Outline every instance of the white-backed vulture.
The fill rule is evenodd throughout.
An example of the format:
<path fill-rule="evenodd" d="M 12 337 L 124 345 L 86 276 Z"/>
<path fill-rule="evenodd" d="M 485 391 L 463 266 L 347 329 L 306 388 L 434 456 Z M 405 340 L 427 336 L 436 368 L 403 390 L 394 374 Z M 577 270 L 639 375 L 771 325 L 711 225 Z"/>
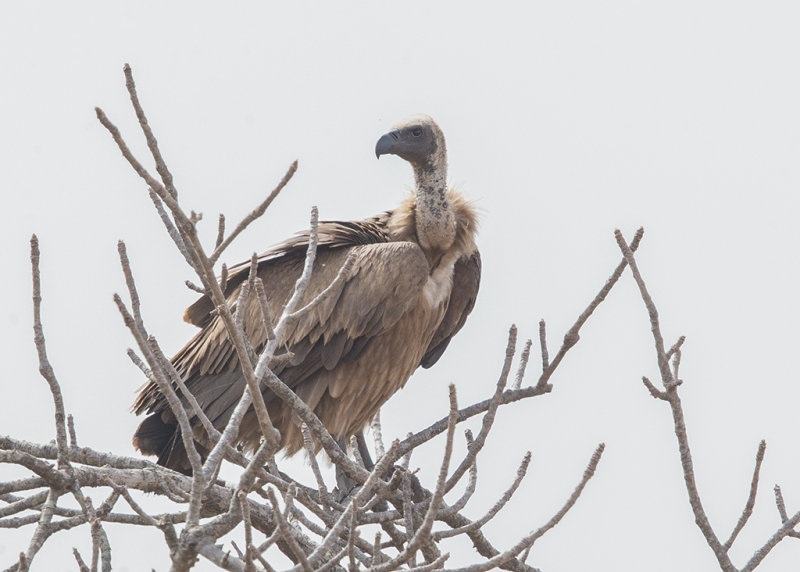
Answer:
<path fill-rule="evenodd" d="M 445 139 L 438 125 L 428 116 L 414 116 L 378 139 L 375 155 L 395 154 L 413 166 L 415 185 L 414 192 L 395 209 L 365 220 L 350 222 L 331 221 L 319 223 L 319 245 L 311 280 L 301 305 L 313 299 L 331 283 L 350 252 L 355 252 L 353 268 L 337 290 L 287 330 L 281 344 L 294 355 L 290 361 L 274 366 L 273 371 L 309 405 L 335 438 L 342 439 L 361 432 L 384 402 L 407 382 L 417 366 L 428 368 L 438 360 L 473 308 L 479 285 L 481 265 L 475 242 L 476 214 L 468 201 L 446 185 L 447 165 Z M 204 296 L 186 310 L 184 319 L 202 329 L 171 361 L 211 422 L 222 430 L 246 387 L 237 356 L 220 317 L 212 313 L 213 303 Z M 144 454 L 157 455 L 159 464 L 187 473 L 190 468 L 174 415 L 156 385 L 151 382 L 142 389 L 133 407 L 136 414 L 148 413 L 133 437 L 133 445 Z M 302 270 L 308 243 L 308 231 L 285 241 L 259 257 L 258 276 L 263 280 L 272 316 L 280 315 Z M 298 421 L 292 410 L 267 389 L 263 394 L 273 423 L 280 432 L 282 446 L 290 456 L 304 446 Z M 256 351 L 263 349 L 266 339 L 259 303 L 252 299 L 244 314 L 244 329 Z M 247 450 L 257 447 L 261 434 L 252 407 L 242 422 L 238 439 Z M 233 305 L 248 274 L 249 262 L 231 268 L 225 292 L 229 305 Z M 197 419 L 193 419 L 197 437 L 204 433 Z"/>

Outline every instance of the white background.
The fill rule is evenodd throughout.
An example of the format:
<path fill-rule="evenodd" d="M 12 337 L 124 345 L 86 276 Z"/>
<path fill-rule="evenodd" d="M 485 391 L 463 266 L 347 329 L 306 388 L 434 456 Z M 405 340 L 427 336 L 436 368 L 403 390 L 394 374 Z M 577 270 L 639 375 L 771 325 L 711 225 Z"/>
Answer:
<path fill-rule="evenodd" d="M 122 65 L 128 61 L 184 204 L 207 215 L 200 230 L 211 245 L 221 210 L 232 224 L 260 201 L 297 157 L 300 171 L 268 213 L 230 248 L 224 259 L 234 263 L 306 226 L 310 205 L 318 204 L 322 219 L 358 219 L 395 206 L 411 184 L 410 168 L 394 156 L 375 161 L 374 143 L 392 124 L 413 113 L 429 113 L 447 134 L 452 180 L 483 212 L 479 241 L 485 269 L 473 316 L 434 369 L 418 372 L 384 410 L 386 437 L 400 437 L 446 414 L 447 383 L 455 382 L 463 405 L 489 396 L 500 369 L 508 326 L 517 323 L 522 338 L 536 336 L 540 317 L 548 322 L 551 351 L 621 258 L 612 231 L 647 229 L 637 258 L 660 311 L 667 345 L 684 333 L 683 397 L 699 486 L 711 520 L 724 541 L 746 499 L 757 443 L 765 437 L 768 446 L 755 513 L 732 553 L 740 567 L 780 524 L 770 489 L 781 483 L 790 512 L 800 509 L 800 459 L 798 455 L 798 206 L 800 134 L 800 9 L 794 2 L 600 2 L 471 3 L 465 2 L 183 3 L 117 2 L 7 3 L 0 9 L 0 297 L 0 432 L 40 442 L 53 438 L 52 407 L 46 384 L 39 376 L 32 338 L 28 241 L 33 231 L 41 238 L 44 321 L 48 350 L 84 446 L 131 455 L 130 437 L 138 421 L 128 410 L 142 378 L 123 354 L 132 343 L 111 299 L 125 288 L 115 252 L 118 238 L 127 242 L 149 328 L 169 353 L 178 349 L 195 329 L 181 322 L 182 309 L 196 298 L 183 284 L 190 271 L 168 241 L 145 190 L 93 114 L 101 105 L 143 160 L 147 155 L 124 89 Z M 485 530 L 501 551 L 549 519 L 573 489 L 598 442 L 608 445 L 597 475 L 565 521 L 536 544 L 529 562 L 547 572 L 583 570 L 716 570 L 716 560 L 692 521 L 667 404 L 652 400 L 639 379 L 658 376 L 647 314 L 627 271 L 554 378 L 553 394 L 503 408 L 480 462 L 480 492 L 466 513 L 477 518 L 503 492 L 525 450 L 533 451 L 532 467 L 515 500 Z M 132 533 L 109 524 L 116 570 L 168 569 L 168 558 L 158 532 Z M 35 561 L 33 570 L 73 570 L 72 545 L 89 555 L 89 532 L 59 533 Z M 790 538 L 773 551 L 759 570 L 784 571 L 799 562 L 799 542 Z M 0 565 L 11 565 L 31 534 L 0 530 Z M 443 444 L 437 440 L 411 460 L 429 480 Z M 468 563 L 474 555 L 468 542 L 456 547 L 449 565 Z M 0 480 L 13 471 L 0 465 Z"/>

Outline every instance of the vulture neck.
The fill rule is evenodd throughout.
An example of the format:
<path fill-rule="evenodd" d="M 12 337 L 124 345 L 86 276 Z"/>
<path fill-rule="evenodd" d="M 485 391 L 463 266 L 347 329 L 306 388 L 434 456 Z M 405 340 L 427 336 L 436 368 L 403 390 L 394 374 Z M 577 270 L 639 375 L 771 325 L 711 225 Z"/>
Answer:
<path fill-rule="evenodd" d="M 413 165 L 415 177 L 415 217 L 417 236 L 420 246 L 429 254 L 442 253 L 452 246 L 456 235 L 456 221 L 452 205 L 448 196 L 446 180 L 447 174 L 447 166 L 444 149 L 434 155 L 431 160 L 424 163 Z"/>

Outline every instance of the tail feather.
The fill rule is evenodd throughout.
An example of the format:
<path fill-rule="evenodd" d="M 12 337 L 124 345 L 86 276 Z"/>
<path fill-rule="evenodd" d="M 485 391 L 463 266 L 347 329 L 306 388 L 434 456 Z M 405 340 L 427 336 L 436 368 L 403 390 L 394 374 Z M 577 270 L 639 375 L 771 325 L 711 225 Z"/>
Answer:
<path fill-rule="evenodd" d="M 191 467 L 182 441 L 180 428 L 176 421 L 164 422 L 161 412 L 150 415 L 143 420 L 135 432 L 132 445 L 144 455 L 158 455 L 158 464 L 185 474 L 191 474 Z M 204 456 L 205 450 L 198 446 L 199 453 Z"/>

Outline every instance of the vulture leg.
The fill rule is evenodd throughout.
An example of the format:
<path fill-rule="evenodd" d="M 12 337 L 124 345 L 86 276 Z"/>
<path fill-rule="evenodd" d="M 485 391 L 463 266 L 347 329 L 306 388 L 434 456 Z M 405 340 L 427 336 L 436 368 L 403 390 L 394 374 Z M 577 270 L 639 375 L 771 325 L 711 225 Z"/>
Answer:
<path fill-rule="evenodd" d="M 348 476 L 337 465 L 336 470 L 336 478 L 338 493 L 338 502 L 343 502 L 355 493 L 360 486 Z M 372 471 L 375 466 L 365 440 L 363 430 L 356 435 L 357 446 L 361 457 L 367 470 Z M 375 504 L 372 510 L 376 512 L 382 512 L 388 510 L 388 504 L 386 500 L 382 500 Z M 337 442 L 344 452 L 347 450 L 346 445 L 347 439 L 339 439 Z M 391 468 L 390 474 L 394 472 L 394 467 Z"/>
<path fill-rule="evenodd" d="M 364 434 L 365 429 L 356 435 L 357 444 L 361 456 L 367 470 L 371 471 L 375 468 L 375 464 L 371 457 L 369 450 L 367 446 Z M 372 510 L 375 512 L 383 512 L 389 510 L 388 502 L 384 499 L 375 504 Z M 394 469 L 393 466 L 389 472 L 389 476 L 393 473 Z"/>
<path fill-rule="evenodd" d="M 365 467 L 368 471 L 372 471 L 375 465 L 372 459 L 368 448 L 366 442 L 364 435 L 364 429 L 356 435 L 358 449 L 361 457 L 364 463 Z"/>
<path fill-rule="evenodd" d="M 354 481 L 336 464 L 335 471 L 338 494 L 337 497 L 337 501 L 341 503 L 350 497 L 356 490 L 359 485 Z M 343 452 L 347 452 L 347 438 L 341 438 L 336 440 L 337 443 Z"/>

